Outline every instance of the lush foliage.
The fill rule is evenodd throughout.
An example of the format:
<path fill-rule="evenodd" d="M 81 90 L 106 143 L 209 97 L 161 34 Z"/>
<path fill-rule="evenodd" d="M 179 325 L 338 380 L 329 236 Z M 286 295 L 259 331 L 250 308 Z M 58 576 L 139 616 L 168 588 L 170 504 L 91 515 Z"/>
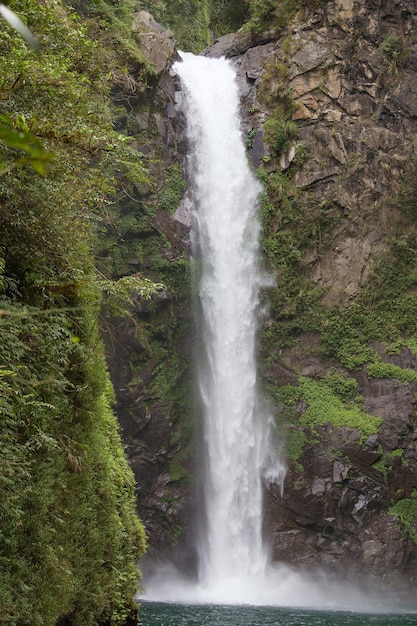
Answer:
<path fill-rule="evenodd" d="M 282 407 L 279 420 L 287 434 L 286 452 L 290 458 L 297 462 L 307 441 L 306 428 L 314 433 L 319 425 L 327 425 L 338 428 L 345 426 L 358 429 L 363 439 L 377 432 L 382 420 L 365 412 L 361 406 L 362 400 L 358 395 L 356 381 L 351 378 L 345 378 L 338 374 L 334 374 L 320 380 L 316 380 L 305 377 L 300 377 L 298 386 L 279 386 L 270 383 L 269 390 L 277 405 Z M 306 408 L 300 416 L 290 409 L 300 402 L 305 403 Z"/>
<path fill-rule="evenodd" d="M 209 0 L 174 0 L 170 1 L 158 0 L 141 0 L 142 7 L 151 13 L 155 18 L 160 23 L 173 31 L 178 47 L 183 50 L 198 53 L 210 43 L 209 24 L 210 20 L 209 13 Z"/>
<path fill-rule="evenodd" d="M 277 35 L 284 27 L 288 25 L 295 16 L 298 11 L 307 11 L 325 5 L 328 0 L 309 0 L 309 3 L 302 0 L 247 0 L 248 12 L 247 21 L 244 26 L 245 30 L 255 35 L 263 32 L 267 32 Z"/>
<path fill-rule="evenodd" d="M 415 490 L 411 497 L 412 498 L 400 500 L 388 510 L 388 513 L 398 518 L 404 525 L 413 541 L 417 546 L 417 531 L 416 527 L 417 511 L 417 493 Z"/>
<path fill-rule="evenodd" d="M 236 31 L 242 24 L 247 14 L 248 7 L 246 0 L 140 0 L 140 6 L 148 11 L 163 25 L 173 31 L 178 47 L 182 50 L 198 53 L 218 37 L 232 31 Z"/>
<path fill-rule="evenodd" d="M 116 281 L 108 279 L 100 280 L 99 283 L 103 293 L 103 304 L 108 315 L 115 316 L 132 316 L 131 310 L 134 306 L 136 301 L 140 298 L 148 299 L 159 290 L 165 287 L 160 283 L 155 283 L 148 279 L 143 278 L 140 274 L 130 276 L 125 276 Z"/>
<path fill-rule="evenodd" d="M 354 403 L 347 404 L 342 402 L 329 386 L 326 383 L 326 378 L 322 381 L 317 381 L 303 377 L 299 380 L 300 396 L 308 405 L 308 407 L 301 417 L 301 425 L 313 427 L 320 424 L 331 423 L 338 427 L 347 426 L 354 428 L 358 428 L 361 434 L 364 439 L 370 435 L 376 433 L 380 424 L 383 423 L 381 419 L 365 413 L 358 404 Z"/>
<path fill-rule="evenodd" d="M 96 624 L 100 618 L 120 624 L 133 605 L 129 602 L 135 592 L 138 575 L 136 561 L 143 551 L 145 543 L 143 528 L 134 514 L 134 482 L 123 452 L 116 420 L 109 408 L 112 394 L 97 331 L 91 291 L 78 296 L 77 308 L 72 311 L 26 307 L 3 300 L 0 324 L 2 337 L 1 356 L 1 432 L 2 452 L 0 482 L 1 555 L 0 562 L 0 596 L 2 600 L 2 621 L 9 624 L 24 623 L 54 624 L 59 616 L 67 615 L 73 624 Z"/>
<path fill-rule="evenodd" d="M 249 0 L 250 18 L 244 28 L 254 33 L 273 30 L 277 32 L 288 23 L 288 22 L 295 14 L 301 4 L 300 0 L 282 0 L 280 3 L 275 0 Z"/>
<path fill-rule="evenodd" d="M 113 398 L 98 330 L 98 319 L 103 289 L 116 306 L 136 293 L 146 296 L 155 288 L 148 280 L 129 276 L 117 284 L 103 278 L 98 282 L 92 254 L 99 225 L 105 218 L 108 205 L 132 187 L 147 183 L 141 155 L 131 146 L 131 139 L 113 130 L 115 115 L 109 97 L 112 89 L 125 97 L 130 72 L 135 72 L 137 85 L 146 71 L 133 40 L 120 45 L 120 32 L 114 29 L 113 20 L 125 18 L 114 11 L 100 21 L 79 18 L 76 13 L 52 1 L 20 0 L 10 4 L 42 44 L 38 55 L 4 22 L 0 31 L 2 62 L 0 69 L 1 118 L 0 123 L 1 170 L 0 175 L 0 325 L 2 338 L 0 367 L 2 470 L 0 477 L 0 573 L 1 623 L 14 624 L 34 623 L 52 626 L 64 616 L 73 624 L 122 623 L 134 606 L 132 600 L 139 576 L 137 560 L 145 548 L 144 530 L 135 513 L 134 481 L 124 454 L 116 419 L 110 408 Z"/>

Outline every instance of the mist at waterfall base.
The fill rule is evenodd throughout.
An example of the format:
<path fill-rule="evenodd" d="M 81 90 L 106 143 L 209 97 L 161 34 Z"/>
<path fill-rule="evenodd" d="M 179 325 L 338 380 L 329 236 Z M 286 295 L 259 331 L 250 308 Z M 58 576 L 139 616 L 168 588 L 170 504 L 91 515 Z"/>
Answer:
<path fill-rule="evenodd" d="M 240 102 L 234 69 L 229 61 L 183 54 L 172 70 L 179 76 L 182 86 L 182 109 L 186 117 L 189 152 L 186 168 L 190 183 L 187 201 L 191 208 L 191 232 L 193 264 L 197 286 L 196 308 L 198 357 L 196 363 L 198 393 L 200 398 L 203 426 L 199 501 L 204 512 L 197 535 L 199 566 L 198 581 L 187 580 L 170 564 L 158 566 L 149 578 L 144 579 L 144 601 L 192 604 L 282 606 L 351 609 L 362 611 L 384 610 L 382 601 L 345 584 L 339 585 L 319 571 L 309 576 L 284 565 L 270 563 L 269 552 L 262 536 L 262 492 L 270 482 L 283 483 L 285 468 L 272 419 L 259 392 L 257 380 L 256 343 L 260 312 L 260 292 L 272 282 L 262 268 L 259 256 L 260 225 L 258 218 L 258 199 L 261 189 L 248 164 L 240 124 Z"/>

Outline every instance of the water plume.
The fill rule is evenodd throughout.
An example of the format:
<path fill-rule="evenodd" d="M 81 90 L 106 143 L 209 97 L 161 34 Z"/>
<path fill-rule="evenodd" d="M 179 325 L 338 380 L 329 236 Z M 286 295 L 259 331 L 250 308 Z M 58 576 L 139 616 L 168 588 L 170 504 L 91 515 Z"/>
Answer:
<path fill-rule="evenodd" d="M 197 581 L 186 580 L 171 566 L 161 567 L 150 580 L 145 580 L 147 600 L 193 603 L 272 605 L 329 608 L 341 607 L 367 610 L 370 606 L 369 596 L 344 585 L 337 585 L 317 571 L 314 576 L 303 575 L 284 565 L 272 566 L 262 532 L 263 492 L 268 482 L 283 483 L 285 470 L 271 417 L 266 410 L 258 385 L 256 345 L 259 322 L 261 290 L 272 282 L 260 264 L 260 225 L 258 217 L 258 203 L 261 187 L 249 167 L 240 125 L 238 89 L 232 64 L 226 60 L 199 57 L 186 53 L 174 68 L 182 83 L 189 149 L 187 172 L 190 183 L 188 199 L 191 205 L 193 266 L 195 270 L 198 355 L 196 361 L 198 390 L 201 401 L 202 423 L 201 504 L 204 512 L 198 533 L 199 575 Z M 376 600 L 370 610 L 376 610 Z"/>

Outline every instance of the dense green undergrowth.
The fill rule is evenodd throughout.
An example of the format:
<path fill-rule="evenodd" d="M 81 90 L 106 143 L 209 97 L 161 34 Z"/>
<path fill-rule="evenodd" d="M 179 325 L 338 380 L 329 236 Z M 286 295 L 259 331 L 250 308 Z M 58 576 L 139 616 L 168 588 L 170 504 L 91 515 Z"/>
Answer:
<path fill-rule="evenodd" d="M 142 157 L 131 145 L 131 139 L 113 130 L 116 112 L 109 96 L 115 92 L 124 97 L 134 76 L 135 86 L 145 91 L 148 70 L 127 28 L 131 16 L 127 2 L 120 13 L 110 4 L 94 3 L 94 17 L 79 17 L 70 7 L 51 1 L 20 0 L 10 3 L 11 8 L 24 20 L 42 45 L 40 54 L 33 52 L 8 24 L 1 22 L 0 110 L 6 125 L 30 141 L 33 136 L 48 156 L 39 168 L 27 159 L 16 143 L 1 144 L 0 184 L 0 385 L 1 437 L 0 508 L 0 623 L 53 625 L 64 618 L 73 625 L 121 624 L 135 607 L 132 600 L 140 574 L 136 564 L 145 547 L 144 530 L 136 514 L 134 478 L 126 460 L 112 406 L 114 400 L 98 328 L 102 289 L 120 306 L 120 296 L 129 298 L 133 290 L 147 297 L 155 288 L 137 276 L 115 288 L 108 277 L 97 276 L 93 255 L 97 235 L 109 204 L 115 202 L 123 189 L 148 181 Z M 88 2 L 78 2 L 76 8 L 87 13 Z"/>
<path fill-rule="evenodd" d="M 417 546 L 417 534 L 415 521 L 417 517 L 417 492 L 415 491 L 411 494 L 411 498 L 399 500 L 398 502 L 389 509 L 388 513 L 394 516 L 399 520 L 400 520 L 408 532 L 413 541 Z"/>
<path fill-rule="evenodd" d="M 241 28 L 247 33 L 256 36 L 266 31 L 271 35 L 277 35 L 295 16 L 300 11 L 310 10 L 326 4 L 327 0 L 310 0 L 309 4 L 301 0 L 227 0 L 165 0 L 140 0 L 139 6 L 150 12 L 162 25 L 172 30 L 179 49 L 198 53 L 218 38 L 230 32 L 235 32 Z"/>
<path fill-rule="evenodd" d="M 337 428 L 346 427 L 358 429 L 363 441 L 371 435 L 377 433 L 382 420 L 365 412 L 362 407 L 362 399 L 358 394 L 356 381 L 351 378 L 346 378 L 338 374 L 334 374 L 320 380 L 316 380 L 306 377 L 300 377 L 297 386 L 280 386 L 276 384 L 270 384 L 269 390 L 277 405 L 286 407 L 280 419 L 281 425 L 287 433 L 286 454 L 297 463 L 307 441 L 306 431 L 312 432 L 314 436 L 319 437 L 315 427 L 325 425 L 330 428 Z M 299 402 L 305 404 L 305 409 L 301 415 L 297 415 L 293 408 Z"/>
<path fill-rule="evenodd" d="M 244 0 L 140 0 L 140 6 L 148 11 L 164 26 L 172 29 L 179 49 L 196 53 L 200 52 L 218 37 L 227 33 L 235 31 L 241 26 L 248 14 L 248 3 Z"/>

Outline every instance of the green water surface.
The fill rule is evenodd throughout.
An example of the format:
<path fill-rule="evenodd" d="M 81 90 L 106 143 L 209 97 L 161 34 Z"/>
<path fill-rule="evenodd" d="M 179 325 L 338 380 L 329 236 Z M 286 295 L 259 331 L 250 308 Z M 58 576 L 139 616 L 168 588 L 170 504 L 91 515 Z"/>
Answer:
<path fill-rule="evenodd" d="M 208 605 L 182 605 L 171 603 L 151 603 L 143 602 L 141 606 L 141 615 L 140 626 L 413 626 L 417 626 L 417 613 L 400 613 L 378 614 L 358 613 L 338 611 L 323 611 L 276 607 L 234 606 Z"/>

